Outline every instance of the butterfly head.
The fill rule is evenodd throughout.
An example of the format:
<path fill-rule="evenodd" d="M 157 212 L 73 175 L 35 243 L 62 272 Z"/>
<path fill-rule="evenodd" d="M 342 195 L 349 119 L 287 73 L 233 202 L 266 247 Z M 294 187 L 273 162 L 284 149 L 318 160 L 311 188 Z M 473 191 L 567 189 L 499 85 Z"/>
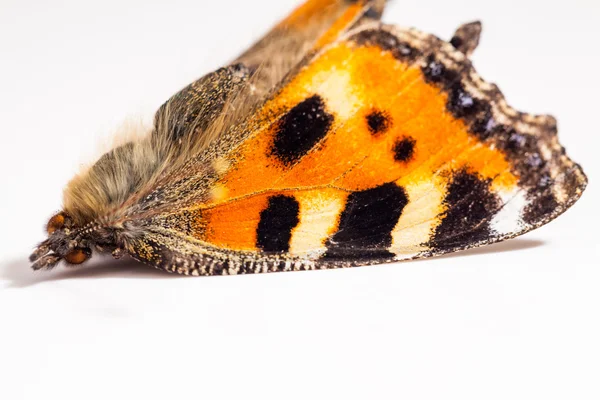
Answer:
<path fill-rule="evenodd" d="M 52 217 L 48 222 L 46 229 L 48 234 L 48 239 L 43 242 L 35 249 L 30 258 L 33 270 L 47 269 L 51 269 L 63 260 L 72 265 L 78 265 L 88 260 L 92 256 L 91 244 L 74 223 L 72 218 L 64 212 L 61 212 Z"/>

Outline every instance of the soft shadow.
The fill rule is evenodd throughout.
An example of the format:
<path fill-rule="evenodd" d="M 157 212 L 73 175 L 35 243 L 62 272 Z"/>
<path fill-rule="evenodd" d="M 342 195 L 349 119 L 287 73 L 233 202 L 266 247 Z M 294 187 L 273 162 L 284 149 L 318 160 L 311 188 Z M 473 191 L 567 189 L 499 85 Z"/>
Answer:
<path fill-rule="evenodd" d="M 0 278 L 10 282 L 6 288 L 19 288 L 33 286 L 40 283 L 63 280 L 93 278 L 124 278 L 147 279 L 174 279 L 181 278 L 181 275 L 172 274 L 148 266 L 129 258 L 121 260 L 115 260 L 109 257 L 101 256 L 97 256 L 88 263 L 81 266 L 71 267 L 60 265 L 49 271 L 33 271 L 30 267 L 31 263 L 25 258 L 5 263 L 0 264 Z"/>
<path fill-rule="evenodd" d="M 498 253 L 521 251 L 541 247 L 546 244 L 544 241 L 532 239 L 513 239 L 477 248 L 451 253 L 436 258 L 439 259 L 483 255 Z"/>

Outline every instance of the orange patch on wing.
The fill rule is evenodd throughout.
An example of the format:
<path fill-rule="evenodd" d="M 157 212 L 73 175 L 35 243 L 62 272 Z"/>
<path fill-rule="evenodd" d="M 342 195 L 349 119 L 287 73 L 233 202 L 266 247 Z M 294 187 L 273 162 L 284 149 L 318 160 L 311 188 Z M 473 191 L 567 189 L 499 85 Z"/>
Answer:
<path fill-rule="evenodd" d="M 229 159 L 234 166 L 221 182 L 227 189 L 228 199 L 270 189 L 300 188 L 309 186 L 332 185 L 349 190 L 365 190 L 395 180 L 401 185 L 420 182 L 444 171 L 467 167 L 494 181 L 494 185 L 509 188 L 516 184 L 516 179 L 503 153 L 481 143 L 469 133 L 464 122 L 453 117 L 446 109 L 447 95 L 437 87 L 427 83 L 420 69 L 402 62 L 377 47 L 361 47 L 346 43 L 340 43 L 327 50 L 295 77 L 274 99 L 267 103 L 258 118 L 269 122 L 250 138 Z M 323 99 L 327 110 L 334 118 L 329 134 L 296 164 L 286 167 L 273 156 L 271 149 L 278 124 L 269 115 L 283 115 L 298 103 L 316 94 Z M 374 110 L 380 110 L 390 118 L 388 131 L 374 136 L 370 131 L 365 117 Z M 414 153 L 408 161 L 400 162 L 394 159 L 394 145 L 406 136 L 414 140 Z"/>
<path fill-rule="evenodd" d="M 198 239 L 208 242 L 216 246 L 233 250 L 257 250 L 256 245 L 256 234 L 261 212 L 267 207 L 269 194 L 263 194 L 227 203 L 211 209 L 203 210 L 200 217 L 205 228 L 203 232 L 199 232 Z"/>

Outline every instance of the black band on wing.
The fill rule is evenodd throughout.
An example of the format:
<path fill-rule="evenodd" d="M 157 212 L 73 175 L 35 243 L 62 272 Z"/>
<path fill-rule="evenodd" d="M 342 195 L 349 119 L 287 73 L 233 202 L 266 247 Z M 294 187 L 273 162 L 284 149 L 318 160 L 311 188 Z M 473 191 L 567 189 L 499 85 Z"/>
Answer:
<path fill-rule="evenodd" d="M 501 203 L 500 198 L 489 189 L 490 181 L 481 179 L 478 175 L 462 170 L 454 175 L 450 184 L 444 202 L 448 210 L 436 230 L 430 246 L 438 250 L 452 250 L 468 243 L 476 243 L 488 239 L 494 235 L 490 225 L 491 220 L 500 207 Z"/>
<path fill-rule="evenodd" d="M 293 229 L 299 224 L 299 204 L 293 196 L 278 195 L 269 198 L 268 207 L 260 213 L 260 220 L 257 230 L 257 247 L 266 252 L 288 252 L 290 247 L 290 242 Z"/>
<path fill-rule="evenodd" d="M 323 258 L 366 258 L 364 259 L 375 258 L 381 259 L 394 257 L 388 250 L 392 243 L 392 232 L 398 222 L 404 208 L 408 203 L 408 197 L 404 189 L 394 183 L 388 183 L 375 188 L 350 194 L 344 210 L 341 215 L 337 232 L 327 241 L 327 251 Z"/>

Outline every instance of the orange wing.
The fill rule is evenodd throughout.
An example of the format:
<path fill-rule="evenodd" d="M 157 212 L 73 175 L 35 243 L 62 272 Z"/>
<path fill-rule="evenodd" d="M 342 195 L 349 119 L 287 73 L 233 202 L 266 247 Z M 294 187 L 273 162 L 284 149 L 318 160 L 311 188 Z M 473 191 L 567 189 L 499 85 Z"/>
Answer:
<path fill-rule="evenodd" d="M 431 35 L 378 24 L 365 24 L 320 51 L 245 125 L 246 135 L 237 144 L 225 139 L 206 155 L 216 174 L 204 199 L 168 216 L 154 219 L 156 238 L 148 240 L 151 255 L 139 257 L 168 270 L 194 274 L 240 273 L 359 265 L 429 256 L 490 243 L 522 234 L 557 217 L 579 198 L 587 181 L 580 168 L 567 158 L 556 137 L 556 126 L 553 117 L 520 114 L 508 107 L 497 88 L 479 79 L 465 54 Z"/>

